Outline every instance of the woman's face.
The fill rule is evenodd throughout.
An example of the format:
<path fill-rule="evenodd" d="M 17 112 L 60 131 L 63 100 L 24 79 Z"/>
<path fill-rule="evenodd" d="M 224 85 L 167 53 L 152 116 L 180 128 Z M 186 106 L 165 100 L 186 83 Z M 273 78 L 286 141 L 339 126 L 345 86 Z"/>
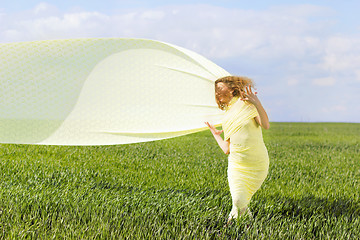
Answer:
<path fill-rule="evenodd" d="M 220 102 L 220 103 L 225 104 L 225 105 L 229 103 L 233 96 L 232 92 L 225 83 L 221 82 L 219 82 L 215 87 L 215 92 L 216 96 Z"/>

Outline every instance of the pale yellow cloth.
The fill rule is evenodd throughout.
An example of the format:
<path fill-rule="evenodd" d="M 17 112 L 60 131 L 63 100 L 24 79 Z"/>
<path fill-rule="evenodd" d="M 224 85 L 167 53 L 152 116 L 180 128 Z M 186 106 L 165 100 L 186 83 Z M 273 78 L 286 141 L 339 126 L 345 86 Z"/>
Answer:
<path fill-rule="evenodd" d="M 243 101 L 236 97 L 234 97 L 231 101 L 224 117 L 222 125 L 224 132 L 225 141 L 230 138 L 230 153 L 228 157 L 228 178 L 232 201 L 233 206 L 229 216 L 232 218 L 237 218 L 239 210 L 245 209 L 249 203 L 251 198 L 260 187 L 267 176 L 269 163 L 268 153 L 263 140 L 261 128 L 256 122 L 254 118 L 258 115 L 257 111 L 254 105 Z"/>
<path fill-rule="evenodd" d="M 214 97 L 214 83 L 216 79 L 230 75 L 229 73 L 209 60 L 192 51 L 167 43 L 144 39 L 112 38 L 85 38 L 83 39 L 67 39 L 26 42 L 0 43 L 0 143 L 63 145 L 99 145 L 122 144 L 151 141 L 175 137 L 209 129 L 204 125 L 204 121 L 210 121 L 220 127 L 223 114 L 217 106 Z"/>

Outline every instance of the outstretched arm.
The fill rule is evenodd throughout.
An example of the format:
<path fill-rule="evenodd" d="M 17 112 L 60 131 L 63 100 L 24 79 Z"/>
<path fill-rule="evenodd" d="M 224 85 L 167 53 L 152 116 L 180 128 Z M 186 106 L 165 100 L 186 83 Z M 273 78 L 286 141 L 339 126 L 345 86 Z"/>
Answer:
<path fill-rule="evenodd" d="M 253 93 L 251 87 L 252 86 L 247 86 L 245 90 L 246 90 L 246 97 L 241 100 L 243 100 L 251 102 L 256 108 L 259 114 L 256 118 L 255 116 L 255 121 L 262 127 L 265 129 L 269 129 L 270 127 L 270 125 L 268 117 L 266 112 L 257 96 L 256 97 L 257 92 Z"/>
<path fill-rule="evenodd" d="M 229 144 L 230 145 L 230 140 L 224 141 L 220 135 L 223 131 L 224 130 L 219 130 L 217 129 L 212 125 L 207 122 L 204 123 L 209 127 L 211 132 L 216 140 L 218 144 L 225 154 L 229 154 L 230 150 Z"/>

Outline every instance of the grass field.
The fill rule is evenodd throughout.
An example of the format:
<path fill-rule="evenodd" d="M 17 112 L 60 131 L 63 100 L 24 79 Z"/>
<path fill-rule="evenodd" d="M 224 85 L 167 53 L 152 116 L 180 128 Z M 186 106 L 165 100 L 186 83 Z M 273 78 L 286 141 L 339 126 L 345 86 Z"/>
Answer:
<path fill-rule="evenodd" d="M 227 183 L 227 155 L 223 154 L 209 131 L 166 140 L 128 145 L 79 147 L 0 144 L 0 239 L 185 239 L 360 239 L 360 124 L 340 123 L 272 123 L 270 130 L 264 131 L 264 140 L 268 149 L 271 163 L 268 177 L 261 188 L 254 196 L 250 204 L 250 208 L 254 216 L 253 220 L 245 218 L 227 228 L 223 227 L 231 207 L 231 198 Z"/>

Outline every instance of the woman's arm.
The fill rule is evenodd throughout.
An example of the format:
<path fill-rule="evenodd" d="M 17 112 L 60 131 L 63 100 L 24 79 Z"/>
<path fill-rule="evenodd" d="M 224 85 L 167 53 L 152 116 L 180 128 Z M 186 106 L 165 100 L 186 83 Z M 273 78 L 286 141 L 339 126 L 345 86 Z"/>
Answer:
<path fill-rule="evenodd" d="M 243 100 L 251 102 L 256 108 L 259 114 L 259 115 L 255 117 L 255 121 L 262 127 L 265 129 L 269 129 L 270 127 L 269 119 L 268 118 L 267 114 L 260 101 L 256 95 L 258 93 L 253 93 L 250 86 L 249 86 L 247 87 L 246 88 L 246 98 L 242 99 Z"/>
<path fill-rule="evenodd" d="M 212 125 L 207 122 L 204 123 L 210 128 L 210 130 L 218 144 L 225 154 L 229 154 L 230 150 L 229 144 L 230 146 L 230 140 L 224 141 L 220 135 L 223 131 L 224 130 L 219 130 L 217 129 Z"/>
<path fill-rule="evenodd" d="M 255 105 L 259 114 L 259 115 L 255 117 L 255 121 L 261 126 L 265 129 L 269 129 L 270 127 L 269 119 L 268 118 L 267 114 L 265 110 L 261 104 L 261 102 L 259 105 Z"/>

